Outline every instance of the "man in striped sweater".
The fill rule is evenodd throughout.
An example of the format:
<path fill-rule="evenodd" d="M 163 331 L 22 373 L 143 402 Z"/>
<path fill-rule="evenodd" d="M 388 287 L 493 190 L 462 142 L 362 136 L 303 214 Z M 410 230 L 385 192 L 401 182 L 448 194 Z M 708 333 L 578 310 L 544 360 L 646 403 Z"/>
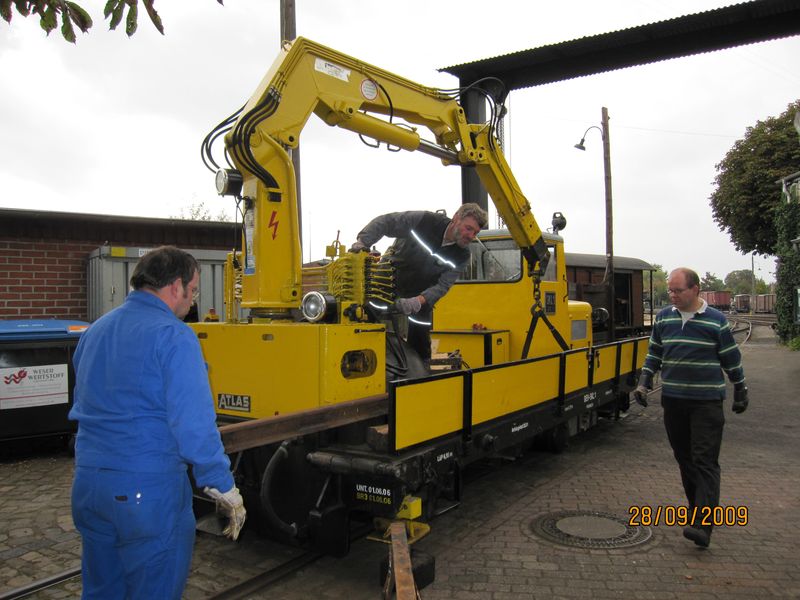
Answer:
<path fill-rule="evenodd" d="M 666 432 L 678 464 L 689 507 L 690 522 L 682 534 L 700 547 L 708 547 L 714 520 L 713 509 L 719 504 L 720 486 L 720 467 L 718 462 L 724 425 L 723 402 L 725 395 L 724 370 L 734 387 L 733 412 L 742 414 L 748 405 L 747 391 L 740 353 L 726 318 L 721 312 L 711 307 L 700 296 L 698 273 L 686 268 L 677 268 L 670 273 L 667 281 L 670 300 L 673 305 L 660 311 L 656 317 L 639 383 L 633 394 L 636 402 L 647 407 L 647 390 L 652 388 L 652 378 L 660 368 L 662 383 L 662 402 Z"/>

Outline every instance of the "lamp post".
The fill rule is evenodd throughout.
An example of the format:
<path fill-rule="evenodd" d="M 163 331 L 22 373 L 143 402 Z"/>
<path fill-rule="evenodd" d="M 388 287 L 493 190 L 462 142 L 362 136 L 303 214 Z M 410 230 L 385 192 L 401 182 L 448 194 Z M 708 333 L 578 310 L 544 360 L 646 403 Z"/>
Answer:
<path fill-rule="evenodd" d="M 601 128 L 595 125 L 587 128 L 579 143 L 573 147 L 585 151 L 584 143 L 586 136 L 591 129 L 598 129 L 602 135 L 603 145 L 605 191 L 606 237 L 606 268 L 604 278 L 604 282 L 606 286 L 606 298 L 609 312 L 608 331 L 608 342 L 615 341 L 615 297 L 614 274 L 613 245 L 613 221 L 610 153 L 610 141 L 608 121 L 608 111 L 607 107 L 602 107 L 602 113 Z"/>

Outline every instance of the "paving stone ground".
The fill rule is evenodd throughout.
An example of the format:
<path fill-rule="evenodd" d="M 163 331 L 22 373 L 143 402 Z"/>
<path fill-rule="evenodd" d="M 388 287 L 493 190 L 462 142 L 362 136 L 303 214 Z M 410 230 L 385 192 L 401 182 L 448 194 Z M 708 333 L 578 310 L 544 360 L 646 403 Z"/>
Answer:
<path fill-rule="evenodd" d="M 726 402 L 726 425 L 722 451 L 722 505 L 748 508 L 748 525 L 717 528 L 710 549 L 700 549 L 682 537 L 680 526 L 654 525 L 650 541 L 625 549 L 584 549 L 558 545 L 531 534 L 530 522 L 538 516 L 555 511 L 578 510 L 605 512 L 627 519 L 631 506 L 680 506 L 684 501 L 679 476 L 666 439 L 657 393 L 646 410 L 635 405 L 621 421 L 602 421 L 598 427 L 573 439 L 569 448 L 560 455 L 532 452 L 514 461 L 493 461 L 470 469 L 462 506 L 432 521 L 432 533 L 416 547 L 436 556 L 436 581 L 421 592 L 424 599 L 507 600 L 564 598 L 699 599 L 800 598 L 800 570 L 798 564 L 800 497 L 800 354 L 777 345 L 769 329 L 761 328 L 742 350 L 752 404 L 745 414 L 734 415 Z M 79 566 L 80 539 L 71 523 L 69 501 L 73 462 L 64 451 L 52 449 L 0 457 L 0 595 L 29 582 Z M 378 566 L 387 549 L 373 542 L 359 540 L 345 559 L 321 558 L 255 598 L 372 600 L 380 597 Z M 185 599 L 197 600 L 288 560 L 298 551 L 247 535 L 237 544 L 199 534 Z M 35 598 L 79 598 L 80 578 L 38 593 Z"/>

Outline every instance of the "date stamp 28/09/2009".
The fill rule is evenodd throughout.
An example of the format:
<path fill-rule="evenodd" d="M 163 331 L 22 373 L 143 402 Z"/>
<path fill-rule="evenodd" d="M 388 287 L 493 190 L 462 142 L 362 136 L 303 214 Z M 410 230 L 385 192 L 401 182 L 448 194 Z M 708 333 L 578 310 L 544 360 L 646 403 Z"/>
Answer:
<path fill-rule="evenodd" d="M 685 506 L 665 505 L 650 506 L 646 505 L 631 505 L 628 510 L 629 517 L 628 526 L 685 526 L 693 524 L 697 527 L 712 526 L 716 527 L 725 526 L 747 526 L 749 518 L 749 511 L 747 506 L 733 506 L 697 507 L 689 508 Z"/>

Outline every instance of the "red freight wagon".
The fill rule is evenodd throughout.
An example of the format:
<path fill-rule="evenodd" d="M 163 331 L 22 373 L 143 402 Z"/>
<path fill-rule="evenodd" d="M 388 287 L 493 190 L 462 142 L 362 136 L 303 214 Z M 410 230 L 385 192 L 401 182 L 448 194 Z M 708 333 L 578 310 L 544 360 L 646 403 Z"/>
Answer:
<path fill-rule="evenodd" d="M 709 306 L 711 306 L 720 310 L 729 310 L 731 305 L 731 293 L 728 291 L 701 291 L 700 293 L 701 297 L 705 299 Z"/>

